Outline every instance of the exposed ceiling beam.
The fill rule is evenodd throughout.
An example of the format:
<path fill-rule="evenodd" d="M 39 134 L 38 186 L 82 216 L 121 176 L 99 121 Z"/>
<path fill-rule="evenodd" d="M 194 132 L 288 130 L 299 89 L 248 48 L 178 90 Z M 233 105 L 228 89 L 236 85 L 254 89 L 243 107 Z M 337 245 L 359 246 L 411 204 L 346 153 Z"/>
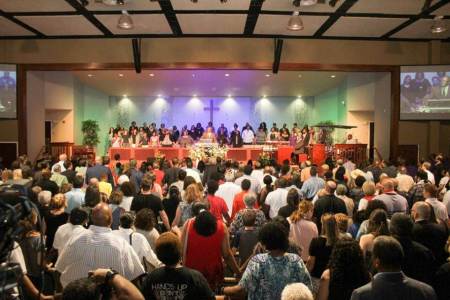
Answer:
<path fill-rule="evenodd" d="M 281 60 L 282 51 L 283 45 L 283 40 L 278 38 L 275 38 L 274 41 L 274 60 L 272 68 L 272 73 L 276 74 L 278 73 Z"/>
<path fill-rule="evenodd" d="M 72 6 L 79 14 L 83 16 L 90 22 L 99 30 L 106 36 L 109 37 L 113 36 L 113 33 L 95 17 L 93 13 L 88 10 L 76 0 L 65 0 L 68 4 Z"/>
<path fill-rule="evenodd" d="M 320 37 L 332 26 L 336 23 L 340 17 L 346 13 L 358 0 L 347 0 L 339 6 L 333 15 L 330 16 L 315 33 L 314 36 L 315 38 Z"/>
<path fill-rule="evenodd" d="M 257 22 L 264 0 L 251 0 L 247 17 L 244 29 L 244 35 L 252 35 L 254 31 Z"/>
<path fill-rule="evenodd" d="M 170 1 L 166 0 L 159 0 L 158 2 L 161 8 L 161 9 L 165 16 L 170 27 L 174 35 L 179 36 L 183 34 L 181 27 L 176 16 L 176 14 L 174 10 Z"/>
<path fill-rule="evenodd" d="M 432 12 L 436 10 L 449 3 L 450 3 L 450 0 L 440 0 L 442 1 L 438 2 L 424 10 L 420 13 L 417 15 L 413 16 L 408 20 L 404 22 L 395 28 L 383 35 L 382 38 L 388 38 L 420 19 L 428 17 Z"/>
<path fill-rule="evenodd" d="M 1 16 L 16 24 L 33 33 L 38 37 L 45 37 L 45 35 L 41 32 L 29 25 L 23 22 L 16 18 L 12 15 L 3 11 L 4 10 L 0 10 L 0 16 Z"/>

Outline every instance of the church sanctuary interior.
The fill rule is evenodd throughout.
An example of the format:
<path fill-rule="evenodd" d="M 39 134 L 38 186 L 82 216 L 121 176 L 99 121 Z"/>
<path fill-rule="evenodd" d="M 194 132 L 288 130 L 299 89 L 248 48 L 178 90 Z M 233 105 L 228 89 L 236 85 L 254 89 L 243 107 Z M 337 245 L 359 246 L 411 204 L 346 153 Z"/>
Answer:
<path fill-rule="evenodd" d="M 295 300 L 359 299 L 450 300 L 450 65 L 450 0 L 0 0 L 0 299 L 78 300 L 91 299 L 246 299 Z"/>

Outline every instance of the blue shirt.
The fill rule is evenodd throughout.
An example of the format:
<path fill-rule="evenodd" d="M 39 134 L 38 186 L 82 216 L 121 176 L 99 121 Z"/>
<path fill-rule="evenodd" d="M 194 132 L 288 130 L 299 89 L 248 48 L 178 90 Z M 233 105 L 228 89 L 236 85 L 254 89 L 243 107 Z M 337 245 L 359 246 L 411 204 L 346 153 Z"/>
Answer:
<path fill-rule="evenodd" d="M 304 182 L 300 191 L 303 196 L 308 199 L 312 199 L 317 193 L 320 189 L 324 188 L 325 184 L 325 181 L 321 178 L 317 176 L 312 176 Z"/>
<path fill-rule="evenodd" d="M 251 259 L 239 283 L 240 286 L 246 290 L 249 300 L 267 300 L 280 299 L 282 291 L 287 284 L 294 283 L 304 283 L 312 292 L 312 283 L 311 278 L 302 260 L 298 255 L 289 253 L 279 257 L 274 257 L 266 253 L 256 255 Z"/>
<path fill-rule="evenodd" d="M 70 213 L 73 209 L 77 207 L 81 207 L 84 203 L 85 193 L 79 188 L 73 188 L 72 190 L 66 193 L 65 192 L 65 196 L 67 201 L 67 207 L 65 208 L 65 212 L 70 214 Z"/>

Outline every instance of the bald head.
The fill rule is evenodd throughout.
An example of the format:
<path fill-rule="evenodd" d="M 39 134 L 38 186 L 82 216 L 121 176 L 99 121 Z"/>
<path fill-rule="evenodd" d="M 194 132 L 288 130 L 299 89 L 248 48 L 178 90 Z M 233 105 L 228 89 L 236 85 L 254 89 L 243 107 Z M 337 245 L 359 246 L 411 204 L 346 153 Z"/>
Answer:
<path fill-rule="evenodd" d="M 423 201 L 419 201 L 414 204 L 412 208 L 413 217 L 415 221 L 425 220 L 429 220 L 431 216 L 431 208 L 427 203 Z"/>
<path fill-rule="evenodd" d="M 67 159 L 67 155 L 65 154 L 60 154 L 59 156 L 59 160 L 62 161 L 66 161 Z"/>
<path fill-rule="evenodd" d="M 95 159 L 95 163 L 98 164 L 102 164 L 102 157 L 100 156 L 96 156 Z"/>
<path fill-rule="evenodd" d="M 101 227 L 110 227 L 112 222 L 112 213 L 110 208 L 107 204 L 102 202 L 98 204 L 93 208 L 91 217 L 93 225 Z"/>
<path fill-rule="evenodd" d="M 386 178 L 382 180 L 381 183 L 382 186 L 384 191 L 390 191 L 394 190 L 395 185 L 393 180 L 389 178 Z"/>
<path fill-rule="evenodd" d="M 337 187 L 337 185 L 335 181 L 330 180 L 326 182 L 325 190 L 326 190 L 329 195 L 334 194 L 335 191 Z"/>

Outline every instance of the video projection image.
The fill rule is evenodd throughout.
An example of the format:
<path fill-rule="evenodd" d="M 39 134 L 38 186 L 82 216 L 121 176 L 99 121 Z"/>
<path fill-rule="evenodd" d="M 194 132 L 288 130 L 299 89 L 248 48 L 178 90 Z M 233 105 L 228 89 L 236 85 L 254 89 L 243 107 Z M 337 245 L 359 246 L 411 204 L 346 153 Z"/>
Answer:
<path fill-rule="evenodd" d="M 400 114 L 400 118 L 404 120 L 441 120 L 450 119 L 450 66 L 410 66 L 401 68 L 401 79 Z"/>
<path fill-rule="evenodd" d="M 0 64 L 0 119 L 5 118 L 9 119 L 16 118 L 16 103 L 17 93 L 16 94 L 17 87 L 16 82 L 16 65 L 10 65 Z"/>

